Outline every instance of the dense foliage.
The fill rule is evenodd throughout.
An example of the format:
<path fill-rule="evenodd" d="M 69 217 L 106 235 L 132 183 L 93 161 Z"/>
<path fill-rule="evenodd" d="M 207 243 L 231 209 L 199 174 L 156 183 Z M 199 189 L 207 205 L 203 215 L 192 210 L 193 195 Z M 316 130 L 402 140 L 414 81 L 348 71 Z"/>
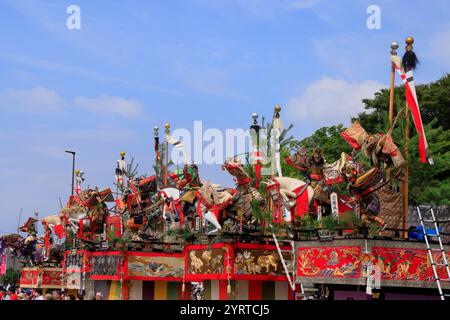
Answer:
<path fill-rule="evenodd" d="M 5 288 L 9 286 L 14 286 L 19 282 L 20 276 L 20 271 L 12 269 L 13 268 L 8 268 L 5 273 L 4 275 L 0 276 L 0 283 L 2 283 Z"/>

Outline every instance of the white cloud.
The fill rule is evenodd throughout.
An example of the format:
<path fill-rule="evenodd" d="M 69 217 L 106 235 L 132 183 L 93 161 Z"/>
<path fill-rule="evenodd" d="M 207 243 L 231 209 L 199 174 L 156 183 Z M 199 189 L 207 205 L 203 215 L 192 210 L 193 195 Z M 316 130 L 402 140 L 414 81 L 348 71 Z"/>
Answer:
<path fill-rule="evenodd" d="M 61 111 L 65 103 L 56 91 L 39 86 L 30 90 L 7 89 L 0 92 L 0 110 L 7 112 L 18 112 L 37 113 Z M 89 98 L 81 96 L 77 96 L 72 100 L 75 106 L 91 112 L 100 113 L 104 115 L 115 114 L 127 117 L 136 117 L 142 114 L 142 104 L 138 101 L 134 99 L 126 99 L 122 97 L 103 95 L 93 98 Z"/>
<path fill-rule="evenodd" d="M 63 101 L 55 91 L 40 86 L 35 88 L 27 90 L 22 90 L 8 89 L 0 92 L 0 110 L 7 111 L 14 111 L 34 113 L 38 113 L 56 111 L 60 111 L 63 104 Z"/>
<path fill-rule="evenodd" d="M 95 98 L 88 98 L 80 96 L 75 97 L 74 102 L 75 106 L 92 112 L 99 113 L 106 115 L 111 114 L 115 114 L 120 115 L 126 117 L 134 117 L 138 116 L 142 114 L 142 106 L 140 102 L 136 100 L 132 99 L 125 99 L 121 97 L 102 95 Z"/>
<path fill-rule="evenodd" d="M 386 86 L 381 83 L 376 81 L 368 80 L 361 83 L 350 83 L 340 79 L 333 79 L 328 77 L 324 77 L 306 88 L 304 92 L 300 96 L 290 99 L 287 104 L 287 113 L 294 120 L 305 122 L 313 123 L 316 127 L 341 123 L 348 124 L 351 117 L 364 110 L 362 99 L 367 98 L 373 98 L 374 93 Z"/>

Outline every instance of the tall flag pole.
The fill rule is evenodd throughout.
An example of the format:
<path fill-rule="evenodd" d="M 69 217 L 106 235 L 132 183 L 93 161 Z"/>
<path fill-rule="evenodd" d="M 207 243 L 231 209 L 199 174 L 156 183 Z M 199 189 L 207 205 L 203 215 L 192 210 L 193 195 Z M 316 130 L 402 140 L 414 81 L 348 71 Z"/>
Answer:
<path fill-rule="evenodd" d="M 395 66 L 394 62 L 391 62 L 391 71 L 390 86 L 390 90 L 389 111 L 389 131 L 391 132 L 393 129 L 393 122 L 394 104 L 394 100 L 395 80 Z M 391 56 L 397 56 L 397 50 L 399 46 L 397 42 L 392 42 L 391 46 Z"/>
<path fill-rule="evenodd" d="M 166 142 L 172 145 L 179 150 L 180 150 L 183 155 L 183 157 L 185 164 L 190 165 L 190 160 L 185 151 L 183 143 L 179 140 L 170 135 L 170 132 L 166 132 L 165 136 Z"/>
<path fill-rule="evenodd" d="M 154 129 L 154 144 L 155 162 L 154 160 L 155 165 L 154 166 L 156 179 L 156 183 L 159 184 L 160 182 L 160 176 L 162 165 L 161 160 L 159 138 L 159 127 L 155 126 Z"/>
<path fill-rule="evenodd" d="M 260 130 L 261 128 L 258 123 L 258 116 L 257 112 L 252 114 L 253 124 L 249 129 L 254 130 L 255 138 L 256 139 L 252 139 L 254 148 L 253 151 L 253 161 L 255 173 L 255 185 L 256 189 L 258 189 L 261 178 L 261 159 L 262 161 L 260 150 Z"/>
<path fill-rule="evenodd" d="M 404 193 L 403 197 L 404 203 L 403 227 L 403 229 L 407 229 L 408 218 L 409 212 L 409 154 L 410 132 L 410 120 L 409 109 L 405 107 L 405 115 L 406 119 L 405 130 L 405 149 L 404 151 L 405 155 L 404 178 L 404 185 L 403 189 Z M 408 238 L 408 234 L 406 231 L 404 234 L 404 239 Z"/>
<path fill-rule="evenodd" d="M 279 178 L 283 176 L 281 168 L 280 151 L 281 147 L 280 146 L 280 138 L 282 131 L 284 127 L 280 117 L 281 107 L 277 104 L 274 109 L 274 115 L 272 125 L 273 134 L 272 159 L 272 174 L 274 174 L 276 168 Z"/>
<path fill-rule="evenodd" d="M 164 178 L 164 186 L 167 186 L 168 178 L 168 162 L 169 164 L 168 155 L 169 143 L 167 140 L 167 136 L 169 136 L 170 132 L 170 125 L 171 124 L 167 123 L 165 125 L 165 134 L 166 138 L 165 149 L 165 159 Z"/>
<path fill-rule="evenodd" d="M 408 96 L 411 101 L 411 93 L 413 96 L 413 101 L 417 110 L 420 126 L 423 133 L 419 139 L 419 154 L 422 162 L 426 162 L 425 158 L 426 156 L 426 150 L 420 150 L 421 143 L 425 145 L 425 149 L 427 144 L 424 131 L 417 99 L 413 79 L 413 71 L 416 67 L 418 60 L 413 50 L 414 39 L 412 37 L 408 37 L 405 41 L 406 45 L 405 49 L 405 53 L 402 59 L 402 66 L 406 75 L 405 79 L 410 81 L 412 85 L 409 92 L 405 82 L 405 95 L 407 104 L 412 108 L 408 101 Z M 405 175 L 404 184 L 404 205 L 403 228 L 407 230 L 407 225 L 409 210 L 409 153 L 410 131 L 410 122 L 409 109 L 405 107 L 405 116 L 406 120 L 405 129 L 405 158 L 404 177 Z M 407 238 L 407 233 L 405 232 L 403 237 Z M 424 159 L 422 159 L 423 155 Z"/>
<path fill-rule="evenodd" d="M 394 105 L 394 101 L 395 79 L 395 66 L 394 62 L 391 62 L 391 69 L 390 88 L 389 109 L 389 132 L 391 135 L 393 128 L 393 121 Z M 392 42 L 390 47 L 391 49 L 391 56 L 397 56 L 397 50 L 399 47 L 398 43 L 394 41 L 395 42 Z M 390 175 L 391 173 L 389 169 L 387 171 L 387 179 L 390 179 Z"/>
<path fill-rule="evenodd" d="M 401 60 L 396 56 L 391 56 L 391 59 L 396 69 L 405 85 L 405 93 L 406 103 L 409 108 L 406 108 L 405 113 L 406 118 L 405 135 L 405 161 L 404 174 L 405 176 L 403 188 L 404 207 L 403 224 L 403 228 L 406 229 L 407 225 L 409 210 L 409 141 L 410 127 L 409 110 L 411 112 L 416 129 L 419 135 L 419 155 L 422 163 L 427 163 L 427 151 L 428 146 L 426 138 L 415 88 L 413 73 L 418 63 L 417 57 L 413 50 L 414 38 L 409 36 L 405 41 L 406 45 L 405 52 Z M 433 159 L 430 157 L 428 161 L 433 166 Z M 407 232 L 403 235 L 407 238 Z"/>
<path fill-rule="evenodd" d="M 417 57 L 413 50 L 414 39 L 411 37 L 406 38 L 406 51 L 402 59 L 397 56 L 391 56 L 391 59 L 394 64 L 396 69 L 405 85 L 405 96 L 407 104 L 410 109 L 416 129 L 419 135 L 419 155 L 422 163 L 426 163 L 427 161 L 427 150 L 428 146 L 424 129 L 414 83 L 413 72 L 416 68 L 418 61 Z M 428 161 L 433 166 L 433 159 L 430 157 Z"/>
<path fill-rule="evenodd" d="M 159 127 L 155 126 L 154 129 L 154 144 L 155 160 L 157 163 L 160 159 L 159 144 Z"/>

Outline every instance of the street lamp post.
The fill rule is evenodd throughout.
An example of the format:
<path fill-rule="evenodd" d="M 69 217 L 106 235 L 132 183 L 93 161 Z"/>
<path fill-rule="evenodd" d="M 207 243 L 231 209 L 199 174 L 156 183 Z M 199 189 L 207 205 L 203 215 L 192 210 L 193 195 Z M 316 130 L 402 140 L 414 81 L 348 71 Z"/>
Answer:
<path fill-rule="evenodd" d="M 67 150 L 64 152 L 71 154 L 72 154 L 72 180 L 71 193 L 72 197 L 74 194 L 74 184 L 75 168 L 75 154 L 77 154 L 73 151 L 69 151 Z"/>

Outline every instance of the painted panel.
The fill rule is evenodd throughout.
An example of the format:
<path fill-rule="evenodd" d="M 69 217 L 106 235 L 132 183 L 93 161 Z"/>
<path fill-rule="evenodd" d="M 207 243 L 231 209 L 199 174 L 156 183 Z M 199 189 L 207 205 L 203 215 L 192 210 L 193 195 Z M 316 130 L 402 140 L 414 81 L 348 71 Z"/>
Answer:
<path fill-rule="evenodd" d="M 206 245 L 185 246 L 185 265 L 186 275 L 185 277 L 187 281 L 204 280 L 227 280 L 229 276 L 228 272 L 232 272 L 227 268 L 230 263 L 231 265 L 232 255 L 232 248 L 226 244 L 215 244 L 210 246 Z"/>
<path fill-rule="evenodd" d="M 73 251 L 66 251 L 64 254 L 63 266 L 64 272 L 89 272 L 89 265 L 90 253 L 89 251 L 81 250 L 77 250 Z"/>
<path fill-rule="evenodd" d="M 361 275 L 361 246 L 350 246 L 328 247 L 302 247 L 298 248 L 297 265 L 297 274 L 299 277 L 322 278 L 333 278 L 337 279 L 350 278 L 359 278 Z"/>
<path fill-rule="evenodd" d="M 233 261 L 234 265 L 233 279 L 240 280 L 259 280 L 286 281 L 285 272 L 279 255 L 275 246 L 247 244 L 243 244 L 239 245 L 234 245 Z M 289 247 L 281 247 L 283 257 L 289 269 L 292 260 L 292 254 Z"/>
<path fill-rule="evenodd" d="M 91 273 L 90 278 L 94 280 L 120 280 L 121 274 L 121 270 L 122 254 L 119 252 L 96 252 L 92 254 L 91 263 Z"/>
<path fill-rule="evenodd" d="M 39 270 L 35 269 L 24 268 L 22 271 L 20 281 L 20 287 L 23 288 L 38 288 L 38 282 L 39 274 L 40 274 Z"/>
<path fill-rule="evenodd" d="M 435 282 L 432 266 L 428 254 L 427 250 L 408 248 L 394 248 L 373 246 L 372 250 L 373 264 L 379 267 L 382 281 L 388 281 L 401 282 L 405 281 L 420 282 L 426 282 L 434 284 Z M 443 257 L 441 252 L 433 252 L 433 257 L 437 265 L 436 267 L 438 272 L 439 278 L 444 279 L 449 279 L 444 265 Z"/>
<path fill-rule="evenodd" d="M 144 253 L 134 252 L 127 255 L 126 270 L 126 278 L 136 280 L 146 280 L 150 281 L 155 280 L 161 280 L 182 281 L 184 270 L 184 256 L 180 254 Z"/>

